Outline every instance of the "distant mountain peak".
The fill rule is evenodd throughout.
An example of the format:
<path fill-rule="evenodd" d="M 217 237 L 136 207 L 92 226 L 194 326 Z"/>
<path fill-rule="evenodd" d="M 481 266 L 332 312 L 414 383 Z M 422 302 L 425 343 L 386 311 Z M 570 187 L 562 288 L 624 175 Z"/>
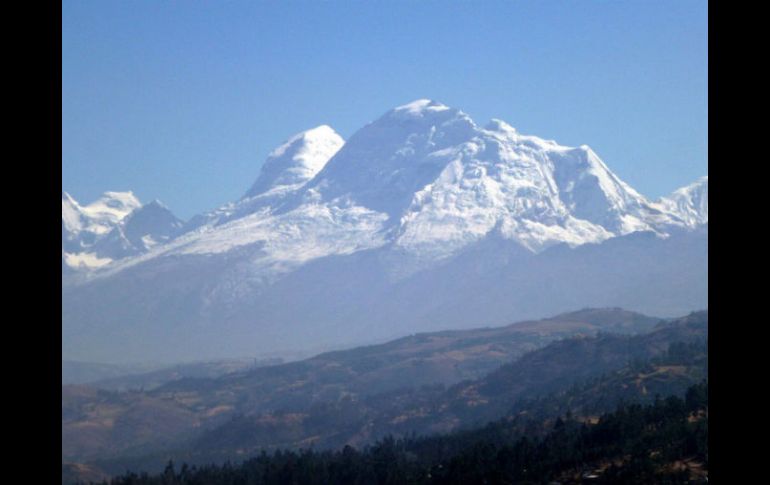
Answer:
<path fill-rule="evenodd" d="M 141 203 L 131 191 L 120 192 L 114 191 L 107 191 L 98 199 L 94 202 L 82 207 L 83 212 L 91 217 L 115 223 L 122 219 L 135 209 L 141 206 Z"/>
<path fill-rule="evenodd" d="M 669 195 L 658 200 L 658 206 L 677 215 L 689 226 L 694 226 L 708 223 L 708 176 L 703 176 L 687 186 L 679 188 Z"/>
<path fill-rule="evenodd" d="M 686 186 L 680 188 L 674 191 L 672 195 L 675 194 L 692 194 L 699 191 L 707 190 L 708 184 L 708 174 L 697 179 L 692 183 Z"/>
<path fill-rule="evenodd" d="M 444 131 L 454 126 L 453 131 L 469 134 L 476 126 L 472 119 L 462 111 L 432 100 L 420 99 L 392 109 L 386 112 L 382 116 L 359 131 L 364 132 L 376 131 L 383 134 L 388 133 L 395 139 L 401 135 L 418 135 L 422 132 L 438 130 L 443 127 Z"/>
<path fill-rule="evenodd" d="M 103 200 L 112 202 L 113 204 L 134 205 L 139 203 L 139 201 L 136 197 L 133 192 L 134 191 L 108 191 L 104 192 L 101 198 Z"/>
<path fill-rule="evenodd" d="M 138 214 L 149 213 L 171 213 L 170 209 L 158 199 L 155 199 L 150 202 L 139 207 L 126 217 L 125 222 L 131 218 L 136 218 Z"/>
<path fill-rule="evenodd" d="M 156 244 L 167 241 L 177 234 L 182 224 L 163 203 L 156 199 L 147 204 L 142 205 L 132 191 L 107 191 L 99 199 L 83 207 L 66 192 L 62 191 L 62 265 L 71 269 L 93 269 L 105 266 L 115 260 L 144 252 Z"/>
<path fill-rule="evenodd" d="M 508 133 L 517 133 L 516 129 L 504 121 L 499 119 L 493 118 L 484 126 L 484 129 L 490 131 L 494 131 Z"/>
<path fill-rule="evenodd" d="M 297 188 L 313 178 L 337 152 L 345 143 L 344 139 L 328 125 L 321 125 L 312 129 L 297 133 L 271 152 L 262 166 L 259 177 L 243 198 L 248 198 L 276 190 L 284 190 Z"/>
<path fill-rule="evenodd" d="M 100 198 L 87 205 L 80 205 L 68 192 L 62 191 L 62 215 L 63 221 L 70 231 L 78 232 L 84 230 L 96 234 L 104 234 L 110 231 L 112 227 L 133 211 L 141 206 L 140 202 L 131 191 L 122 192 L 112 191 L 104 192 Z"/>
<path fill-rule="evenodd" d="M 422 115 L 428 112 L 438 112 L 451 110 L 451 108 L 439 102 L 428 99 L 419 99 L 393 109 L 394 112 L 403 113 L 411 115 Z"/>
<path fill-rule="evenodd" d="M 144 205 L 146 206 L 159 207 L 168 208 L 158 199 L 154 199 L 151 201 Z"/>

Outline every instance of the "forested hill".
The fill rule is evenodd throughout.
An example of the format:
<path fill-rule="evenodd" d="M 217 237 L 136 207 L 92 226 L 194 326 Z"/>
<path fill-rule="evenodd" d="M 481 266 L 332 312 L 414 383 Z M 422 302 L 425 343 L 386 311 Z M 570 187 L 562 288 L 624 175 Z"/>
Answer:
<path fill-rule="evenodd" d="M 338 451 L 277 451 L 271 454 L 264 453 L 239 465 L 192 467 L 184 465 L 177 470 L 171 462 L 162 474 L 150 476 L 129 473 L 110 480 L 110 485 L 194 485 L 241 484 L 245 485 L 294 484 L 415 484 L 502 483 L 597 483 L 602 484 L 707 483 L 708 467 L 708 385 L 705 381 L 689 388 L 683 398 L 673 396 L 645 405 L 620 405 L 614 412 L 603 414 L 594 422 L 582 422 L 569 415 L 558 418 L 543 438 L 517 437 L 510 419 L 499 420 L 479 430 L 429 438 L 383 439 L 360 452 L 348 446 Z"/>

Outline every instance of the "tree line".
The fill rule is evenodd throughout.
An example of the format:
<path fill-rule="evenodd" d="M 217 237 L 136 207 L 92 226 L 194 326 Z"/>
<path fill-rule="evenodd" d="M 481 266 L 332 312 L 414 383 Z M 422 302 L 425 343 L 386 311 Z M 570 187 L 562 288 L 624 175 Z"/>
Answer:
<path fill-rule="evenodd" d="M 127 472 L 102 485 L 236 485 L 395 484 L 462 484 L 477 483 L 500 484 L 570 483 L 580 481 L 591 483 L 700 483 L 708 469 L 708 381 L 704 380 L 688 389 L 684 397 L 657 398 L 650 404 L 620 404 L 613 412 L 602 414 L 595 423 L 577 418 L 569 412 L 549 422 L 549 431 L 540 437 L 521 436 L 512 432 L 512 418 L 506 418 L 493 422 L 482 428 L 439 436 L 394 438 L 386 437 L 360 451 L 348 446 L 336 451 L 284 450 L 262 453 L 239 464 L 195 466 L 168 464 L 161 474 Z M 681 465 L 685 459 L 702 471 L 700 475 Z"/>

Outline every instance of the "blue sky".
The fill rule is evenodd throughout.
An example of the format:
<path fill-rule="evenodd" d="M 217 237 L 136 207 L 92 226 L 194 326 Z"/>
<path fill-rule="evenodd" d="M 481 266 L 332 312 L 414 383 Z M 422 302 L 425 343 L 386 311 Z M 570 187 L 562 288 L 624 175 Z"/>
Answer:
<path fill-rule="evenodd" d="M 62 78 L 62 188 L 86 204 L 107 190 L 132 190 L 144 202 L 159 198 L 183 219 L 239 198 L 253 182 L 267 153 L 294 133 L 327 123 L 345 137 L 391 108 L 422 97 L 465 110 L 479 125 L 498 117 L 524 132 L 571 145 L 589 144 L 614 172 L 645 195 L 657 198 L 708 173 L 707 144 L 707 1 L 699 1 L 370 1 L 63 1 Z"/>

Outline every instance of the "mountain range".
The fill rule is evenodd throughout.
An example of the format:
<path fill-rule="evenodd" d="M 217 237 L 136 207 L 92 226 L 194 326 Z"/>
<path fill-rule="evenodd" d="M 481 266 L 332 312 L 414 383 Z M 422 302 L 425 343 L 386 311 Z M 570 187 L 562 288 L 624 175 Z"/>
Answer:
<path fill-rule="evenodd" d="M 347 141 L 325 125 L 295 135 L 270 153 L 256 180 L 241 199 L 182 222 L 158 201 L 142 206 L 132 193 L 108 192 L 96 203 L 82 207 L 66 193 L 62 194 L 63 352 L 66 359 L 103 362 L 176 361 L 317 351 L 376 342 L 421 331 L 497 324 L 590 306 L 618 306 L 655 315 L 672 316 L 707 306 L 708 177 L 702 178 L 662 199 L 650 201 L 616 176 L 589 146 L 567 147 L 550 140 L 522 134 L 500 119 L 479 127 L 466 113 L 431 100 L 419 100 L 393 109 L 356 132 Z"/>

